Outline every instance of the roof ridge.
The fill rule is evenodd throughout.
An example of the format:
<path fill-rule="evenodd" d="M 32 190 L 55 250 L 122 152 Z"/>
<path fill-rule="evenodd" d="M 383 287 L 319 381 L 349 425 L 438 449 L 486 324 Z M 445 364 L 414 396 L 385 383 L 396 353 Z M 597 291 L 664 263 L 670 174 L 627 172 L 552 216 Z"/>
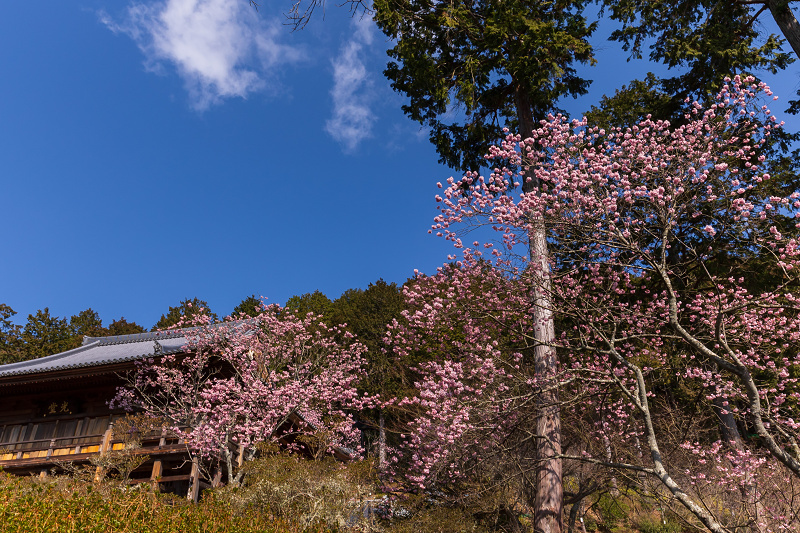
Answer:
<path fill-rule="evenodd" d="M 241 319 L 224 322 L 219 322 L 211 324 L 174 329 L 121 335 L 93 337 L 87 336 L 83 336 L 83 345 L 98 341 L 103 345 L 120 344 L 150 340 L 166 339 L 186 336 L 186 333 L 199 330 L 205 327 L 217 328 L 239 323 L 244 324 L 250 323 L 254 319 Z"/>
<path fill-rule="evenodd" d="M 172 330 L 148 332 L 120 335 L 96 337 L 84 336 L 83 341 L 84 346 L 95 342 L 99 342 L 101 346 L 115 344 L 121 344 L 151 340 L 166 339 L 180 337 L 184 337 L 186 332 L 192 331 L 197 328 L 182 328 Z"/>

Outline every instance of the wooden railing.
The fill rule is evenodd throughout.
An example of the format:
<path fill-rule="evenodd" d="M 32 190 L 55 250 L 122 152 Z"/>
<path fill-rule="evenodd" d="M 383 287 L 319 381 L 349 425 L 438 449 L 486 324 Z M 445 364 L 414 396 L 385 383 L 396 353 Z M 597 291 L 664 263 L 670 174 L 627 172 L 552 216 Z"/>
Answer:
<path fill-rule="evenodd" d="M 104 434 L 89 434 L 91 435 L 70 436 L 45 439 L 38 439 L 10 442 L 4 443 L 0 442 L 0 461 L 37 457 L 50 457 L 54 456 L 99 452 Z M 79 440 L 83 442 L 73 446 L 72 441 Z"/>
<path fill-rule="evenodd" d="M 120 450 L 131 444 L 120 439 L 113 439 L 111 434 L 113 426 L 113 421 L 109 421 L 102 433 L 80 433 L 83 427 L 90 428 L 88 424 L 75 425 L 76 434 L 36 439 L 13 440 L 0 443 L 0 465 L 7 462 L 29 459 L 47 459 L 62 458 L 68 460 L 67 456 L 100 453 L 111 450 Z M 165 446 L 180 443 L 177 438 L 170 436 L 163 430 L 154 430 L 136 435 L 136 439 L 141 445 L 143 449 L 157 449 Z M 14 429 L 19 428 L 19 432 L 36 433 L 36 424 L 15 425 Z M 102 423 L 102 419 L 90 419 L 96 429 L 99 425 L 95 421 Z M 75 422 L 74 418 L 66 422 Z"/>
<path fill-rule="evenodd" d="M 125 440 L 113 439 L 113 422 L 110 422 L 103 433 L 79 434 L 37 439 L 15 440 L 0 443 L 0 467 L 7 468 L 9 472 L 27 474 L 39 472 L 39 476 L 46 476 L 49 467 L 60 462 L 88 462 L 93 456 L 115 450 L 128 449 L 131 453 L 149 456 L 151 464 L 149 474 L 144 477 L 140 475 L 126 480 L 130 484 L 150 482 L 157 487 L 169 482 L 186 482 L 189 488 L 187 497 L 196 502 L 201 488 L 212 486 L 201 480 L 200 464 L 197 457 L 191 458 L 191 469 L 188 473 L 182 467 L 172 470 L 172 474 L 164 475 L 163 460 L 170 457 L 182 457 L 184 461 L 189 458 L 186 454 L 185 442 L 163 428 L 136 434 Z M 0 437 L 5 429 L 11 427 L 14 435 L 29 433 L 35 434 L 37 430 L 36 423 L 30 423 L 23 429 L 21 425 L 0 427 Z M 97 466 L 95 479 L 103 479 L 102 467 Z M 77 433 L 83 428 L 95 427 L 99 424 L 76 425 Z M 219 483 L 217 475 L 212 483 Z M 129 446 L 135 442 L 137 446 Z"/>

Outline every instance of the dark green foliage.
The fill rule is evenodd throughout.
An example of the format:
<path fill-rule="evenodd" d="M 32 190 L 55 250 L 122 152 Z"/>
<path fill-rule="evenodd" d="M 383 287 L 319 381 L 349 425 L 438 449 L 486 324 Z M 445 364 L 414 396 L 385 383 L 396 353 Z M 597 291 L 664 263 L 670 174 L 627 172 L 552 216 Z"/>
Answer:
<path fill-rule="evenodd" d="M 6 304 L 0 304 L 0 364 L 5 364 L 19 361 L 24 359 L 24 344 L 22 340 L 22 327 L 14 323 L 9 319 L 17 314 L 11 307 Z"/>
<path fill-rule="evenodd" d="M 183 322 L 190 326 L 191 317 L 200 316 L 210 316 L 214 321 L 218 320 L 217 315 L 211 311 L 208 303 L 197 298 L 182 300 L 179 305 L 175 307 L 170 306 L 167 314 L 161 316 L 159 320 L 150 331 L 162 330 Z"/>
<path fill-rule="evenodd" d="M 34 314 L 28 316 L 28 320 L 22 331 L 22 339 L 25 344 L 26 360 L 45 356 L 65 351 L 80 345 L 80 340 L 76 339 L 76 334 L 67 319 L 51 315 L 47 306 L 43 310 L 39 310 Z"/>
<path fill-rule="evenodd" d="M 611 38 L 620 42 L 633 57 L 642 58 L 643 47 L 649 44 L 649 59 L 672 68 L 680 67 L 685 71 L 680 75 L 663 80 L 663 91 L 680 101 L 687 97 L 704 101 L 717 92 L 725 75 L 752 74 L 765 71 L 773 73 L 786 68 L 795 58 L 781 50 L 781 39 L 774 34 L 762 35 L 756 22 L 756 6 L 735 2 L 722 3 L 715 0 L 656 0 L 645 2 L 637 0 L 603 0 L 604 7 L 613 19 L 621 23 L 622 27 L 612 33 Z"/>
<path fill-rule="evenodd" d="M 332 303 L 330 299 L 324 294 L 317 289 L 312 293 L 306 293 L 300 296 L 295 295 L 288 299 L 285 306 L 285 309 L 299 317 L 304 317 L 310 312 L 321 316 L 327 321 L 330 314 Z"/>
<path fill-rule="evenodd" d="M 120 319 L 112 321 L 107 328 L 107 335 L 126 335 L 146 332 L 146 329 L 134 322 L 128 322 L 124 317 L 120 317 Z"/>
<path fill-rule="evenodd" d="M 233 317 L 238 318 L 243 314 L 250 317 L 256 317 L 262 310 L 262 302 L 255 294 L 250 296 L 249 296 L 240 302 L 233 310 L 231 314 Z"/>
<path fill-rule="evenodd" d="M 392 395 L 396 386 L 398 371 L 397 365 L 386 353 L 384 339 L 387 324 L 399 317 L 404 307 L 404 300 L 400 288 L 394 283 L 389 284 L 380 279 L 370 284 L 366 290 L 356 289 L 349 289 L 332 303 L 330 315 L 332 324 L 347 324 L 347 330 L 356 335 L 357 339 L 367 347 L 367 377 L 362 385 L 368 394 L 380 393 L 384 395 Z"/>
<path fill-rule="evenodd" d="M 756 19 L 765 15 L 755 6 L 737 2 L 721 3 L 715 0 L 658 0 L 647 2 L 635 0 L 603 0 L 603 9 L 613 19 L 621 23 L 621 27 L 612 33 L 611 39 L 620 42 L 633 58 L 641 58 L 645 47 L 649 48 L 648 60 L 664 65 L 677 74 L 670 77 L 658 78 L 650 73 L 645 80 L 635 80 L 612 96 L 603 97 L 600 106 L 589 111 L 590 121 L 603 127 L 632 125 L 650 114 L 653 118 L 681 122 L 686 109 L 685 98 L 706 102 L 718 92 L 726 75 L 753 75 L 766 72 L 774 74 L 787 68 L 796 58 L 781 50 L 782 39 L 774 34 L 763 34 Z"/>
<path fill-rule="evenodd" d="M 443 163 L 460 170 L 476 170 L 483 165 L 483 157 L 489 146 L 503 136 L 502 128 L 508 127 L 515 131 L 529 129 L 534 121 L 553 111 L 559 98 L 584 94 L 590 82 L 577 75 L 574 64 L 594 62 L 593 50 L 588 40 L 596 25 L 587 23 L 583 15 L 584 2 L 579 0 L 563 0 L 556 2 L 537 2 L 528 0 L 450 1 L 375 0 L 375 20 L 381 30 L 397 43 L 388 53 L 393 60 L 384 72 L 394 89 L 410 98 L 403 110 L 408 116 L 431 130 L 430 137 Z"/>
<path fill-rule="evenodd" d="M 98 337 L 108 335 L 108 330 L 102 326 L 102 321 L 97 312 L 90 308 L 82 311 L 77 315 L 72 316 L 70 320 L 70 327 L 73 331 L 74 335 L 82 338 L 83 336 Z"/>
<path fill-rule="evenodd" d="M 9 319 L 17 313 L 7 304 L 0 304 L 0 364 L 4 364 L 48 356 L 82 346 L 84 336 L 97 337 L 112 335 L 122 335 L 146 332 L 144 328 L 133 322 L 127 322 L 124 317 L 114 321 L 106 328 L 97 312 L 89 308 L 68 319 L 51 315 L 48 307 L 28 316 L 28 322 L 23 326 L 13 324 Z"/>

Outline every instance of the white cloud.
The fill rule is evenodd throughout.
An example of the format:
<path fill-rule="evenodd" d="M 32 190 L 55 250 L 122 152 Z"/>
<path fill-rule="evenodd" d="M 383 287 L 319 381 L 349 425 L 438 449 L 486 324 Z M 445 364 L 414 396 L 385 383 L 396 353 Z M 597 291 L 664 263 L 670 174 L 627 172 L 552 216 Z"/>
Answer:
<path fill-rule="evenodd" d="M 326 122 L 326 130 L 333 138 L 342 143 L 347 151 L 354 151 L 363 140 L 371 136 L 371 130 L 375 117 L 369 106 L 371 98 L 370 88 L 371 82 L 362 57 L 362 50 L 372 43 L 372 20 L 366 17 L 353 20 L 353 36 L 342 48 L 339 56 L 332 61 L 334 82 L 331 92 L 333 107 L 332 117 Z"/>
<path fill-rule="evenodd" d="M 164 64 L 173 65 L 184 80 L 194 108 L 203 110 L 225 98 L 242 97 L 266 87 L 269 72 L 282 63 L 295 62 L 303 58 L 299 49 L 278 43 L 278 35 L 282 29 L 277 22 L 265 23 L 247 1 L 239 0 L 166 0 L 153 4 L 135 3 L 130 6 L 123 21 L 116 22 L 103 12 L 100 16 L 102 22 L 114 32 L 127 35 L 133 39 L 145 55 L 148 67 L 154 70 L 163 68 Z"/>

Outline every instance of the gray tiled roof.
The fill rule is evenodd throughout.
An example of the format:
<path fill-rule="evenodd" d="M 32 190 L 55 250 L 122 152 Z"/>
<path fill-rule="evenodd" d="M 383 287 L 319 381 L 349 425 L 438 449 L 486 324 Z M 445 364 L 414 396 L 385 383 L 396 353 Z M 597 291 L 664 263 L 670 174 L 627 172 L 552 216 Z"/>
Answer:
<path fill-rule="evenodd" d="M 84 337 L 82 346 L 65 352 L 36 359 L 3 365 L 0 365 L 0 377 L 16 375 L 44 373 L 74 368 L 98 366 L 135 360 L 160 353 L 166 354 L 179 352 L 186 343 L 186 329 L 163 332 L 156 332 L 104 337 Z"/>

